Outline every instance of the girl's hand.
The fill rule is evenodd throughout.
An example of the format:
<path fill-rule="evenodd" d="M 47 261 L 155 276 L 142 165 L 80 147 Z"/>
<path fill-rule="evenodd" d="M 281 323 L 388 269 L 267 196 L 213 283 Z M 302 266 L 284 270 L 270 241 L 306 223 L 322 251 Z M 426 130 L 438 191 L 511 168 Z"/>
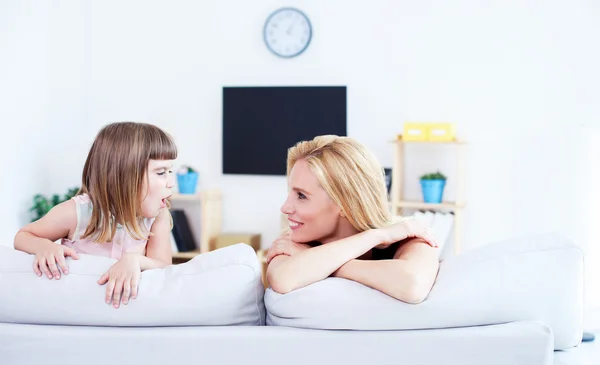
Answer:
<path fill-rule="evenodd" d="M 300 252 L 310 248 L 310 246 L 306 244 L 296 243 L 290 239 L 292 233 L 286 233 L 275 240 L 269 249 L 266 259 L 268 264 L 275 257 L 279 255 L 283 255 L 292 256 Z"/>
<path fill-rule="evenodd" d="M 139 254 L 129 253 L 125 253 L 119 261 L 110 267 L 108 271 L 102 275 L 98 282 L 101 285 L 107 283 L 105 300 L 107 304 L 111 303 L 111 297 L 114 308 L 118 308 L 122 299 L 124 305 L 128 304 L 130 298 L 135 299 L 138 293 L 138 286 L 141 274 L 141 269 L 140 265 Z"/>
<path fill-rule="evenodd" d="M 73 249 L 69 247 L 57 244 L 48 240 L 35 254 L 35 258 L 33 262 L 33 270 L 39 277 L 43 273 L 50 279 L 54 278 L 58 280 L 61 276 L 60 270 L 65 274 L 68 274 L 68 267 L 66 263 L 65 257 L 69 256 L 75 259 L 79 259 L 78 253 Z"/>
<path fill-rule="evenodd" d="M 396 242 L 405 240 L 411 238 L 421 239 L 422 240 L 433 247 L 438 247 L 438 244 L 425 225 L 421 222 L 415 219 L 406 219 L 380 229 L 380 231 L 382 238 L 382 242 L 374 247 L 379 248 L 386 248 Z"/>

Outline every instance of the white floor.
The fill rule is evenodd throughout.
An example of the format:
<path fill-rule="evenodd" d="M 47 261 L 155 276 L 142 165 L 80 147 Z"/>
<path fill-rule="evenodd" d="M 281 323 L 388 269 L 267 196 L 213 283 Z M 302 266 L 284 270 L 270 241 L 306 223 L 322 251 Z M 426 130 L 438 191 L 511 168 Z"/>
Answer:
<path fill-rule="evenodd" d="M 584 316 L 584 331 L 595 333 L 596 339 L 592 342 L 582 343 L 579 347 L 565 351 L 559 351 L 555 352 L 554 365 L 596 365 L 600 364 L 600 309 L 591 311 Z"/>

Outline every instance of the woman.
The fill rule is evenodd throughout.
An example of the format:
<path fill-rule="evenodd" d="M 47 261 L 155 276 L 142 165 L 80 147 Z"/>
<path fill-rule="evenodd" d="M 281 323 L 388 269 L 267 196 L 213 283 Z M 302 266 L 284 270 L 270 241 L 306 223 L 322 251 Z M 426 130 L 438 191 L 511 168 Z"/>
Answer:
<path fill-rule="evenodd" d="M 352 138 L 327 135 L 299 143 L 288 151 L 287 170 L 289 194 L 281 209 L 282 213 L 287 215 L 290 230 L 286 230 L 272 245 L 267 256 L 267 279 L 272 290 L 283 294 L 332 276 L 356 281 L 407 303 L 420 303 L 427 297 L 435 280 L 439 266 L 438 246 L 424 226 L 414 219 L 394 220 L 389 210 L 383 169 L 372 153 Z"/>

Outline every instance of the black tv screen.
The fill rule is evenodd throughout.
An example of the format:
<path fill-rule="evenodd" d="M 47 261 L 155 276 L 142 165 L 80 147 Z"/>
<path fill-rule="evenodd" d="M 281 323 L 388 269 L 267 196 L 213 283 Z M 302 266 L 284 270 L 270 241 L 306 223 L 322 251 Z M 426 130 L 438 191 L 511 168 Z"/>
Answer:
<path fill-rule="evenodd" d="M 286 175 L 287 150 L 298 142 L 312 139 L 316 136 L 326 134 L 347 136 L 347 103 L 345 86 L 291 86 L 287 87 L 223 87 L 223 163 L 222 168 L 224 174 L 265 175 Z"/>

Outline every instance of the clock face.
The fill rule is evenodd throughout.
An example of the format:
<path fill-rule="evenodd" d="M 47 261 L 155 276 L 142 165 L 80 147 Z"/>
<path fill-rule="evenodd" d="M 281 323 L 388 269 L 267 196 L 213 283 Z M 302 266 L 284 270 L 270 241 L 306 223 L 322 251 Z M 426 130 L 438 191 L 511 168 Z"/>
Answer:
<path fill-rule="evenodd" d="M 281 57 L 288 58 L 296 56 L 302 53 L 308 46 L 311 40 L 312 34 L 312 27 L 310 22 L 306 15 L 299 10 L 292 8 L 282 8 L 270 15 L 265 24 L 264 29 L 264 39 L 267 46 L 273 53 Z"/>

